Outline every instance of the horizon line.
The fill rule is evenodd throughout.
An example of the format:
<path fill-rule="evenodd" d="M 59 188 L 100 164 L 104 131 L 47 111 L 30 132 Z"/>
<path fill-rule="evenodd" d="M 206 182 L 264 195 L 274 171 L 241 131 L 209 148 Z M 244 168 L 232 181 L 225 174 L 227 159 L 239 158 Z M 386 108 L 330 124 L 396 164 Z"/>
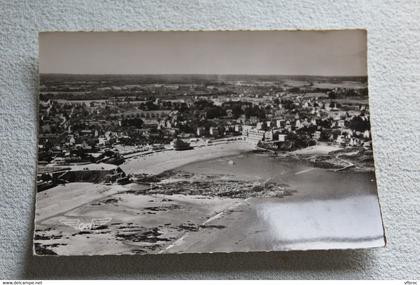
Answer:
<path fill-rule="evenodd" d="M 65 73 L 57 72 L 59 73 L 54 72 L 54 73 L 49 72 L 45 73 L 39 72 L 39 75 L 95 75 L 99 76 L 104 75 L 122 75 L 145 76 L 156 76 L 173 75 L 177 75 L 184 76 L 182 75 L 195 76 L 278 76 L 301 77 L 368 77 L 368 75 L 325 75 L 321 74 L 317 75 L 313 74 L 247 74 L 225 73 Z"/>

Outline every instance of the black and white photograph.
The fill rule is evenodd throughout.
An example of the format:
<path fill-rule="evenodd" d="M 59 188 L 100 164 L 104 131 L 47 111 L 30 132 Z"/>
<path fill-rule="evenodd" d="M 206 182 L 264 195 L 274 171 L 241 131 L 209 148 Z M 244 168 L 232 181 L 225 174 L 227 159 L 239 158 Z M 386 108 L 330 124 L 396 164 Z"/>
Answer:
<path fill-rule="evenodd" d="M 130 255 L 184 253 L 243 252 L 368 248 L 386 246 L 375 176 L 368 88 L 367 34 L 365 30 L 320 30 L 316 31 L 171 31 L 141 32 L 45 32 L 39 34 L 39 73 L 37 183 L 33 250 L 35 255 Z"/>

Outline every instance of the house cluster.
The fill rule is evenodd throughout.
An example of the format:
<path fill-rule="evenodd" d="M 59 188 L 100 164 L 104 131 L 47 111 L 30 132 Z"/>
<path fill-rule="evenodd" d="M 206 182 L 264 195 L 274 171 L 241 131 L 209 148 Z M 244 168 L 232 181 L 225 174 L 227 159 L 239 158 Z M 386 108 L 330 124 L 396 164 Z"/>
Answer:
<path fill-rule="evenodd" d="M 213 139 L 240 136 L 250 143 L 263 145 L 272 149 L 289 150 L 304 147 L 321 141 L 344 146 L 357 146 L 370 147 L 370 129 L 368 105 L 361 100 L 332 99 L 327 94 L 290 92 L 245 85 L 235 85 L 224 87 L 221 92 L 219 87 L 209 86 L 198 90 L 192 85 L 185 89 L 172 86 L 168 89 L 162 89 L 163 84 L 148 86 L 150 93 L 162 96 L 141 96 L 130 94 L 123 96 L 111 96 L 107 98 L 78 100 L 48 98 L 40 101 L 39 161 L 68 163 L 73 162 L 99 162 L 119 164 L 125 160 L 114 146 L 118 145 L 135 146 L 141 148 L 159 149 L 179 138 L 185 140 L 195 138 Z M 183 92 L 178 96 L 163 94 L 163 90 L 170 92 Z M 340 90 L 333 89 L 334 94 L 342 94 Z"/>
<path fill-rule="evenodd" d="M 242 133 L 246 139 L 257 143 L 262 142 L 282 149 L 286 144 L 287 148 L 297 148 L 315 144 L 320 141 L 336 144 L 344 147 L 361 146 L 371 148 L 371 140 L 369 114 L 367 104 L 355 103 L 337 103 L 327 99 L 309 98 L 304 98 L 304 96 L 297 96 L 292 99 L 284 100 L 275 105 L 271 108 L 271 112 L 266 115 L 266 120 L 260 120 L 255 123 L 242 126 Z"/>

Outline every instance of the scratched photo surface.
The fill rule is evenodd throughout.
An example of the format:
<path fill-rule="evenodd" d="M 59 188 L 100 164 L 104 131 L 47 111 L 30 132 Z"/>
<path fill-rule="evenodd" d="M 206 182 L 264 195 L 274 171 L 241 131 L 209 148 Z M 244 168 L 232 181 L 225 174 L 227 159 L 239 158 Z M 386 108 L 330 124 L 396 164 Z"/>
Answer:
<path fill-rule="evenodd" d="M 331 31 L 211 31 L 189 32 L 52 32 L 40 34 L 37 186 L 33 249 L 35 255 L 115 255 L 340 249 L 379 247 L 386 245 L 377 192 L 370 123 L 367 64 L 367 33 L 363 30 L 335 30 Z"/>

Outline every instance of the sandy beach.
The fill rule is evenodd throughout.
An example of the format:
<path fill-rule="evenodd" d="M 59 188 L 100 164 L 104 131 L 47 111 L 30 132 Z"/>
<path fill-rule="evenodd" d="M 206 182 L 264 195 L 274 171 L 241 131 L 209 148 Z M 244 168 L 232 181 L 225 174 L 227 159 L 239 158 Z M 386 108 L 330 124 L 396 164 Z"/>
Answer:
<path fill-rule="evenodd" d="M 128 174 L 144 174 L 155 175 L 190 163 L 239 154 L 255 150 L 255 146 L 254 145 L 244 142 L 237 141 L 228 143 L 206 146 L 190 150 L 178 151 L 172 150 L 154 153 L 145 156 L 128 159 L 124 164 L 119 167 Z"/>
<path fill-rule="evenodd" d="M 326 249 L 333 244 L 335 248 L 346 248 L 380 246 L 384 244 L 377 200 L 367 187 L 371 177 L 367 174 L 350 172 L 341 174 L 286 160 L 279 164 L 278 159 L 251 153 L 224 159 L 219 158 L 251 151 L 252 147 L 245 143 L 212 146 L 185 151 L 159 153 L 149 156 L 130 160 L 123 166 L 127 169 L 132 169 L 132 173 L 147 173 L 154 174 L 174 168 L 178 169 L 153 187 L 146 184 L 109 185 L 86 183 L 71 183 L 60 185 L 37 194 L 37 206 L 43 209 L 36 212 L 35 245 L 38 254 L 80 255 L 181 253 L 186 252 L 221 252 L 263 250 Z M 79 226 L 91 223 L 96 219 L 108 219 L 107 223 L 100 226 L 84 229 L 68 226 L 63 221 L 77 221 Z M 292 184 L 297 191 L 284 195 L 289 188 L 284 182 Z M 239 177 L 234 169 L 239 169 L 248 180 Z M 362 229 L 361 223 L 367 216 L 369 221 Z M 319 153 L 320 148 L 311 148 L 305 150 Z M 332 147 L 323 146 L 322 151 L 333 151 Z M 274 178 L 268 183 L 257 183 L 267 180 L 267 176 Z M 340 184 L 352 186 L 337 189 Z M 276 175 L 280 175 L 280 183 L 275 181 Z M 250 173 L 258 174 L 259 178 L 251 177 Z M 234 194 L 226 195 L 230 190 Z M 327 186 L 324 181 L 331 181 Z"/>
<path fill-rule="evenodd" d="M 313 155 L 318 154 L 322 155 L 327 154 L 333 151 L 336 151 L 342 149 L 342 147 L 336 145 L 318 144 L 317 145 L 311 146 L 304 148 L 300 149 L 290 152 L 290 154 L 303 155 Z"/>
<path fill-rule="evenodd" d="M 119 185 L 113 185 L 109 186 L 101 184 L 97 184 L 82 182 L 78 183 L 70 183 L 63 185 L 59 185 L 48 190 L 37 193 L 37 197 L 36 202 L 37 206 L 35 216 L 35 221 L 40 222 L 45 219 L 67 211 L 90 201 L 106 197 L 120 192 L 127 191 L 127 187 Z"/>
<path fill-rule="evenodd" d="M 187 233 L 207 228 L 219 228 L 214 226 L 206 226 L 206 222 L 216 218 L 227 209 L 234 208 L 241 203 L 242 199 L 226 199 L 213 197 L 178 195 L 139 195 L 130 191 L 141 186 L 132 184 L 123 186 L 117 185 L 107 186 L 88 183 L 70 183 L 64 186 L 59 186 L 37 194 L 37 205 L 52 205 L 40 213 L 37 213 L 34 243 L 37 254 L 82 255 L 136 254 L 155 253 L 165 250 Z M 104 224 L 98 225 L 94 224 L 98 220 L 105 220 Z"/>
<path fill-rule="evenodd" d="M 207 228 L 205 224 L 231 208 L 235 208 L 242 203 L 242 199 L 223 198 L 195 195 L 165 195 L 159 194 L 139 195 L 137 191 L 143 191 L 144 186 L 132 183 L 124 186 L 115 184 L 109 185 L 86 183 L 69 183 L 64 185 L 60 185 L 37 194 L 37 209 L 43 209 L 36 214 L 35 248 L 39 254 L 46 253 L 50 254 L 54 253 L 62 255 L 85 254 L 126 254 L 155 253 L 164 251 L 187 232 L 192 232 Z M 253 150 L 255 146 L 242 142 L 219 144 L 182 151 L 166 151 L 129 159 L 121 168 L 129 174 L 148 174 L 153 175 L 191 163 L 206 160 L 245 153 Z M 77 221 L 78 225 L 91 223 L 96 219 L 102 219 L 105 217 L 111 221 L 103 225 L 99 231 L 94 228 L 90 228 L 82 230 L 63 224 L 63 221 L 73 222 Z M 207 226 L 212 229 L 216 226 Z"/>

